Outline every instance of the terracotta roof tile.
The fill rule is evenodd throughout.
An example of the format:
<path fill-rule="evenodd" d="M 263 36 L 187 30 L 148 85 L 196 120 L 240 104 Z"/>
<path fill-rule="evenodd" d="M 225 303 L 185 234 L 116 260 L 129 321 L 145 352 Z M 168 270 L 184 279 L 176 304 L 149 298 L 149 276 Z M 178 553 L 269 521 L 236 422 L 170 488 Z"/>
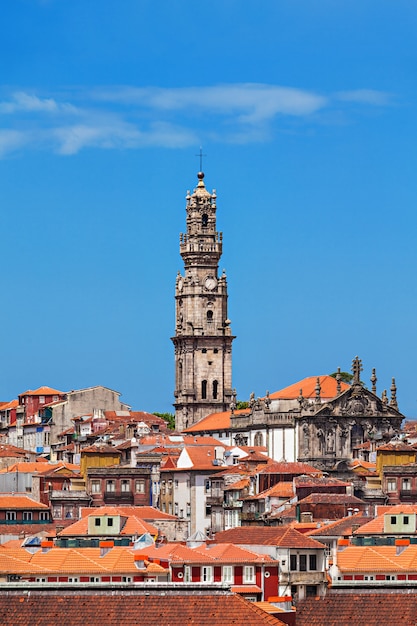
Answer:
<path fill-rule="evenodd" d="M 214 413 L 207 416 L 183 431 L 186 433 L 201 432 L 207 432 L 212 431 L 217 432 L 230 430 L 231 424 L 231 411 L 225 411 L 227 412 Z M 234 411 L 234 415 L 245 415 L 250 414 L 250 409 L 243 409 Z"/>
<path fill-rule="evenodd" d="M 19 397 L 26 396 L 48 395 L 65 395 L 65 393 L 49 387 L 47 386 L 42 386 L 35 390 L 28 390 L 23 393 L 19 394 Z"/>
<path fill-rule="evenodd" d="M 9 510 L 35 510 L 33 509 L 49 510 L 49 507 L 46 505 L 34 500 L 26 495 L 20 494 L 11 495 L 9 494 L 0 494 L 0 510 L 8 509 Z"/>
<path fill-rule="evenodd" d="M 297 607 L 297 626 L 350 626 L 357 625 L 376 626 L 391 625 L 401 621 L 402 624 L 411 626 L 417 622 L 417 602 L 415 594 L 410 594 L 390 590 L 377 593 L 354 593 L 344 594 L 338 593 L 330 594 L 323 598 L 308 598 L 298 602 Z"/>
<path fill-rule="evenodd" d="M 321 399 L 329 399 L 337 396 L 337 383 L 336 379 L 328 375 L 324 375 L 322 376 L 311 376 L 271 394 L 270 395 L 270 400 L 281 399 L 297 399 L 300 394 L 300 389 L 302 389 L 302 394 L 304 398 L 315 398 L 316 396 L 317 377 L 320 381 L 321 393 Z M 350 388 L 348 384 L 342 382 L 340 383 L 342 392 Z"/>
<path fill-rule="evenodd" d="M 113 590 L 111 594 L 90 590 L 86 593 L 69 593 L 61 590 L 59 597 L 52 597 L 44 593 L 22 593 L 12 596 L 0 596 L 0 621 L 3 626 L 26 626 L 31 623 L 40 626 L 47 626 L 58 623 L 69 623 L 73 626 L 111 626 L 123 622 L 124 626 L 136 626 L 140 623 L 149 626 L 187 626 L 231 626 L 243 624 L 247 626 L 283 626 L 283 623 L 238 595 L 229 592 L 217 593 L 200 592 L 196 594 L 184 592 L 173 595 L 163 594 L 147 589 L 146 592 L 137 590 L 124 593 Z"/>
<path fill-rule="evenodd" d="M 215 543 L 231 542 L 235 544 L 248 546 L 249 545 L 273 545 L 291 548 L 315 549 L 324 548 L 324 545 L 319 542 L 304 535 L 291 527 L 266 527 L 242 526 L 217 533 L 215 539 Z"/>

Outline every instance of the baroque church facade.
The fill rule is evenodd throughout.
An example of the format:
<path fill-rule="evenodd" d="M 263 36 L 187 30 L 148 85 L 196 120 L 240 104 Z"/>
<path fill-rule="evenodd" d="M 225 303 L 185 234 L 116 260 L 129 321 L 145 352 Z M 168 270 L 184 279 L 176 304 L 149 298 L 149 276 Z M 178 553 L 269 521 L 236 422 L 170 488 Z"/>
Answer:
<path fill-rule="evenodd" d="M 350 461 L 364 444 L 375 450 L 377 446 L 388 441 L 400 433 L 401 423 L 406 417 L 399 412 L 397 405 L 395 379 L 392 383 L 390 400 L 384 390 L 381 397 L 377 397 L 375 369 L 371 376 L 372 389 L 368 390 L 360 378 L 362 367 L 360 359 L 356 357 L 352 364 L 353 379 L 351 384 L 342 383 L 339 372 L 335 378 L 328 376 L 307 378 L 307 394 L 300 385 L 298 394 L 294 393 L 297 385 L 293 385 L 283 390 L 256 400 L 252 396 L 247 411 L 237 412 L 231 411 L 229 439 L 235 444 L 262 445 L 267 447 L 268 455 L 277 460 L 305 462 L 327 472 L 344 473 Z M 313 380 L 316 386 L 312 389 Z"/>
<path fill-rule="evenodd" d="M 208 193 L 204 183 L 204 173 L 199 172 L 197 185 L 192 194 L 186 193 L 186 232 L 180 235 L 180 253 L 184 263 L 184 274 L 178 272 L 175 288 L 175 335 L 172 339 L 175 351 L 175 417 L 177 430 L 182 431 L 210 413 L 228 410 L 232 402 L 232 347 L 233 337 L 227 313 L 227 281 L 225 271 L 219 276 L 219 263 L 222 253 L 222 233 L 216 230 L 216 192 Z"/>

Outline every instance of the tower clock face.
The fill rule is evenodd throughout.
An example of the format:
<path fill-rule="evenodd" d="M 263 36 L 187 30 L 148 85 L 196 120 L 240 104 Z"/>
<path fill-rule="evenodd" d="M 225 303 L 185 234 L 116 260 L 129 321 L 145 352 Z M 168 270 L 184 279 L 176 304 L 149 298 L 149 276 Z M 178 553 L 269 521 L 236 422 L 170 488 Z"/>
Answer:
<path fill-rule="evenodd" d="M 212 277 L 208 277 L 205 281 L 205 288 L 210 291 L 214 290 L 216 288 L 217 284 L 217 283 L 216 279 Z"/>

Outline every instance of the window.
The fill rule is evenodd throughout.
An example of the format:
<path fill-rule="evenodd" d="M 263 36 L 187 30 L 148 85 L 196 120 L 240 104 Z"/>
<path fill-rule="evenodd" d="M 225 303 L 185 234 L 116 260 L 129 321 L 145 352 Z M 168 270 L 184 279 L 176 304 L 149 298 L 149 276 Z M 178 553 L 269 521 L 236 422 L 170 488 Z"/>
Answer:
<path fill-rule="evenodd" d="M 175 502 L 174 509 L 174 515 L 178 516 L 178 504 L 179 503 Z"/>
<path fill-rule="evenodd" d="M 24 511 L 23 514 L 23 520 L 26 521 L 31 521 L 32 519 L 32 512 L 30 511 Z"/>
<path fill-rule="evenodd" d="M 310 554 L 309 557 L 309 570 L 313 571 L 317 570 L 317 556 L 314 554 Z"/>
<path fill-rule="evenodd" d="M 208 226 L 208 216 L 205 212 L 202 216 L 202 227 L 204 228 Z"/>
<path fill-rule="evenodd" d="M 218 382 L 219 381 L 215 380 L 213 382 L 213 399 L 217 399 L 218 395 Z"/>
<path fill-rule="evenodd" d="M 45 396 L 39 396 L 39 404 L 44 404 L 45 402 Z"/>
<path fill-rule="evenodd" d="M 45 521 L 49 521 L 49 512 L 47 511 L 43 511 L 39 513 L 39 520 Z"/>
<path fill-rule="evenodd" d="M 213 570 L 212 566 L 203 566 L 201 570 L 201 581 L 204 582 L 213 582 Z"/>
<path fill-rule="evenodd" d="M 392 479 L 392 478 L 387 480 L 387 491 L 390 492 L 395 492 L 397 489 L 397 483 L 396 479 Z"/>
<path fill-rule="evenodd" d="M 99 480 L 92 480 L 91 483 L 91 492 L 94 493 L 100 493 L 101 491 L 101 481 Z"/>
<path fill-rule="evenodd" d="M 15 521 L 16 519 L 16 512 L 14 511 L 7 511 L 6 514 L 6 520 L 9 521 Z"/>
<path fill-rule="evenodd" d="M 54 520 L 55 519 L 61 519 L 62 515 L 62 510 L 60 505 L 55 505 L 52 512 Z"/>
<path fill-rule="evenodd" d="M 207 323 L 210 324 L 213 322 L 213 311 L 209 310 L 207 312 Z"/>
<path fill-rule="evenodd" d="M 96 519 L 95 517 L 95 525 L 96 527 L 101 525 L 101 519 L 97 517 Z"/>
<path fill-rule="evenodd" d="M 144 493 L 145 491 L 145 481 L 142 479 L 140 479 L 135 481 L 135 492 L 138 493 Z M 164 485 L 164 489 L 165 491 L 165 487 Z"/>
<path fill-rule="evenodd" d="M 307 571 L 307 555 L 300 555 L 299 558 L 299 567 L 300 571 Z"/>
<path fill-rule="evenodd" d="M 186 513 L 187 517 L 190 517 L 191 515 L 191 506 L 189 502 L 187 502 L 186 509 Z"/>
<path fill-rule="evenodd" d="M 411 483 L 410 479 L 406 478 L 405 477 L 402 481 L 402 490 L 405 491 L 410 491 L 411 489 Z"/>
<path fill-rule="evenodd" d="M 211 515 L 212 510 L 211 505 L 207 505 L 205 509 L 205 515 L 206 517 L 210 517 Z"/>
<path fill-rule="evenodd" d="M 296 571 L 297 569 L 297 556 L 295 555 L 290 555 L 290 570 L 292 571 Z"/>
<path fill-rule="evenodd" d="M 107 525 L 108 527 L 112 527 L 113 525 L 113 518 L 109 517 L 111 518 L 107 518 Z"/>
<path fill-rule="evenodd" d="M 255 582 L 255 567 L 253 566 L 244 566 L 243 577 L 243 583 L 246 584 L 254 584 Z"/>
<path fill-rule="evenodd" d="M 110 493 L 114 493 L 115 491 L 115 480 L 107 480 L 106 483 L 106 492 Z"/>
<path fill-rule="evenodd" d="M 129 576 L 123 576 L 122 578 L 122 582 L 126 582 L 128 583 L 132 582 L 132 578 Z"/>
<path fill-rule="evenodd" d="M 209 479 L 208 478 L 205 482 L 205 491 L 206 493 L 210 492 L 211 488 L 211 483 Z"/>
<path fill-rule="evenodd" d="M 218 350 L 216 347 L 213 351 L 214 354 L 218 354 Z"/>
<path fill-rule="evenodd" d="M 184 582 L 190 582 L 191 580 L 191 567 L 187 565 L 185 565 L 184 568 Z"/>
<path fill-rule="evenodd" d="M 205 353 L 203 354 L 207 353 L 207 349 L 205 348 L 203 348 L 202 351 L 202 353 Z"/>
<path fill-rule="evenodd" d="M 74 583 L 78 583 L 79 582 L 79 578 L 77 577 L 69 577 L 68 580 L 68 582 Z"/>
<path fill-rule="evenodd" d="M 390 521 L 391 525 L 396 525 L 397 521 L 397 520 L 396 516 L 391 516 L 391 517 Z"/>
<path fill-rule="evenodd" d="M 203 380 L 201 384 L 201 395 L 202 399 L 206 399 L 207 397 L 207 380 Z"/>
<path fill-rule="evenodd" d="M 175 488 L 177 489 L 179 485 L 178 481 L 176 478 L 174 481 L 174 488 Z"/>
<path fill-rule="evenodd" d="M 409 516 L 405 516 L 404 515 L 403 520 L 404 525 L 408 525 L 409 523 Z"/>
<path fill-rule="evenodd" d="M 100 582 L 100 578 L 99 577 L 95 577 L 93 576 L 91 577 L 90 578 L 90 582 Z"/>
<path fill-rule="evenodd" d="M 126 479 L 122 479 L 121 484 L 121 490 L 123 493 L 130 492 L 130 480 Z"/>
<path fill-rule="evenodd" d="M 231 566 L 223 566 L 222 577 L 222 582 L 225 583 L 233 583 L 233 567 Z"/>

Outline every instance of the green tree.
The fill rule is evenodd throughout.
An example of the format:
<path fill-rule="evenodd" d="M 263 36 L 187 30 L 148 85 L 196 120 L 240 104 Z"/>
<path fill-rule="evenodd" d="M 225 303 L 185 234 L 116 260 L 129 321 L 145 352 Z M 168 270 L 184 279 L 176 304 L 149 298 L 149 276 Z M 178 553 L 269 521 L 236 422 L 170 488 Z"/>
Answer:
<path fill-rule="evenodd" d="M 236 405 L 236 409 L 238 410 L 245 409 L 249 407 L 249 403 L 246 401 L 241 401 L 237 400 Z"/>
<path fill-rule="evenodd" d="M 167 424 L 169 429 L 174 430 L 175 430 L 175 415 L 171 413 L 165 413 L 153 412 L 153 414 L 163 419 Z"/>
<path fill-rule="evenodd" d="M 341 381 L 342 381 L 348 384 L 351 384 L 353 378 L 353 374 L 346 372 L 335 372 L 330 374 L 331 377 L 336 378 L 337 374 L 339 373 Z"/>

